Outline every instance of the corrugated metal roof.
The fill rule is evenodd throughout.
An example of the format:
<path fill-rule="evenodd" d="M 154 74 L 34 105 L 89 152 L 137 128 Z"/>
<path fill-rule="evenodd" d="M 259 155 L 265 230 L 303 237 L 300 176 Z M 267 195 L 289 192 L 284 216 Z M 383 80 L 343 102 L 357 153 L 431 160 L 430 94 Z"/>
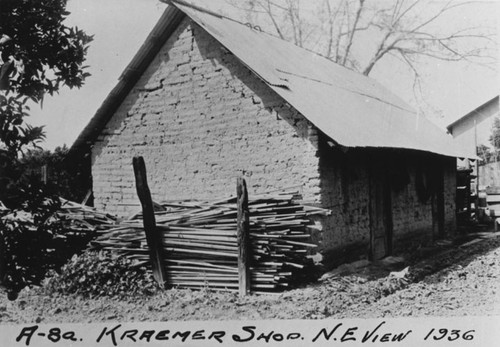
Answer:
<path fill-rule="evenodd" d="M 340 145 L 351 147 L 383 147 L 421 150 L 449 156 L 460 157 L 467 156 L 468 151 L 459 147 L 445 131 L 414 111 L 410 106 L 373 79 L 338 65 L 323 57 L 266 33 L 251 28 L 243 24 L 199 9 L 201 2 L 171 0 L 173 4 L 203 28 L 245 64 L 291 105 L 322 131 Z"/>

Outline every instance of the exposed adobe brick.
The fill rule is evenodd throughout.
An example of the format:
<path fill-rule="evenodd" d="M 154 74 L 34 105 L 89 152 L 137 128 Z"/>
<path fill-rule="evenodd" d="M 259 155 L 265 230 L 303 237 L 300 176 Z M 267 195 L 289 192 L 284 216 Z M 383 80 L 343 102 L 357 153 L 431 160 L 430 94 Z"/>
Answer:
<path fill-rule="evenodd" d="M 322 231 L 314 233 L 314 239 L 323 250 L 340 249 L 354 243 L 368 248 L 370 237 L 369 212 L 369 190 L 366 157 L 353 155 L 350 160 L 340 162 L 333 153 L 328 164 L 324 162 L 329 153 L 319 153 L 320 134 L 308 121 L 251 72 L 200 27 L 186 19 L 167 42 L 101 133 L 92 150 L 93 173 L 95 204 L 99 208 L 124 217 L 138 209 L 132 165 L 132 156 L 141 155 L 145 157 L 149 183 L 154 200 L 175 199 L 216 199 L 235 194 L 236 177 L 242 175 L 246 178 L 250 194 L 293 186 L 297 186 L 305 199 L 332 210 L 331 216 L 316 220 Z M 415 230 L 429 234 L 433 229 L 431 204 L 418 202 L 415 186 L 415 166 L 411 159 L 406 160 L 410 183 L 402 190 L 393 192 L 393 220 L 395 241 Z M 446 224 L 447 231 L 453 230 L 455 221 L 455 182 L 454 159 L 446 162 L 445 178 Z"/>

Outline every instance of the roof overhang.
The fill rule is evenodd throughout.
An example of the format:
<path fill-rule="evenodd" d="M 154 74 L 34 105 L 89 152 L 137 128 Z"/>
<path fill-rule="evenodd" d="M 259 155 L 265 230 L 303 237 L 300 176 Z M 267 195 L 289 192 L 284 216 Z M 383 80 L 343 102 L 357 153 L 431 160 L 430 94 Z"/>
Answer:
<path fill-rule="evenodd" d="M 111 118 L 115 112 L 159 51 L 165 42 L 171 35 L 185 17 L 184 13 L 173 6 L 168 6 L 151 32 L 145 41 L 121 75 L 117 84 L 106 98 L 90 121 L 77 138 L 70 149 L 70 154 L 74 154 L 88 151 L 97 138 L 100 132 Z"/>
<path fill-rule="evenodd" d="M 338 65 L 319 55 L 263 32 L 256 30 L 224 16 L 205 10 L 192 1 L 171 0 L 166 2 L 170 4 L 138 52 L 127 67 L 114 88 L 72 146 L 70 152 L 88 151 L 102 130 L 161 48 L 186 15 L 205 30 L 286 101 L 319 129 L 339 145 L 347 147 L 365 147 L 396 148 L 423 151 L 454 157 L 472 157 L 467 151 L 458 147 L 449 135 L 414 110 L 398 97 L 374 80 Z"/>
<path fill-rule="evenodd" d="M 447 133 L 414 110 L 402 100 L 373 79 L 336 64 L 322 56 L 223 16 L 199 9 L 199 1 L 189 1 L 171 0 L 170 3 L 180 9 L 218 41 L 292 106 L 317 127 L 337 143 L 346 147 L 368 147 L 397 148 L 424 151 L 455 157 L 471 157 L 467 150 L 459 147 Z"/>
<path fill-rule="evenodd" d="M 499 103 L 499 96 L 497 95 L 491 99 L 481 105 L 453 122 L 447 126 L 447 130 L 451 133 L 453 132 L 453 128 L 457 125 L 463 122 L 469 118 L 471 118 L 482 112 L 483 110 L 487 108 L 491 105 L 496 103 L 497 106 Z"/>

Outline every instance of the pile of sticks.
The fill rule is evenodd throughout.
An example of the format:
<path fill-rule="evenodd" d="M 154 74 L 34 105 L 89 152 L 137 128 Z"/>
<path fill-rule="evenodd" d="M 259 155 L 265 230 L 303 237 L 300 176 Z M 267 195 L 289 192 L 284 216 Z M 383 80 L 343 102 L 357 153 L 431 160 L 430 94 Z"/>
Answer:
<path fill-rule="evenodd" d="M 55 217 L 64 222 L 68 233 L 88 232 L 97 230 L 98 229 L 107 229 L 116 225 L 116 218 L 108 214 L 99 211 L 92 207 L 81 204 L 60 198 L 61 208 L 55 213 Z"/>
<path fill-rule="evenodd" d="M 213 289 L 230 290 L 238 290 L 238 254 L 236 197 L 214 202 L 164 202 L 155 206 L 156 231 L 162 235 L 168 285 L 177 287 L 192 288 L 208 287 Z M 306 241 L 310 238 L 310 228 L 314 227 L 309 219 L 311 215 L 329 213 L 324 209 L 302 205 L 295 200 L 296 194 L 267 194 L 262 196 L 253 196 L 248 202 L 250 229 L 250 281 L 252 291 L 277 291 L 292 287 L 302 281 L 307 275 L 311 262 L 307 257 L 309 250 L 317 246 Z M 92 243 L 93 248 L 113 251 L 136 261 L 136 266 L 149 265 L 149 256 L 141 213 L 100 234 Z"/>
<path fill-rule="evenodd" d="M 116 225 L 116 218 L 108 214 L 96 210 L 95 208 L 84 205 L 60 198 L 60 207 L 47 219 L 46 223 L 52 223 L 57 222 L 63 224 L 62 232 L 69 234 L 81 232 L 93 232 L 97 229 L 106 229 Z M 11 211 L 7 209 L 6 215 L 2 217 L 3 220 L 10 221 L 16 221 L 21 223 L 25 223 L 28 229 L 35 229 L 34 217 L 30 212 L 22 211 Z"/>

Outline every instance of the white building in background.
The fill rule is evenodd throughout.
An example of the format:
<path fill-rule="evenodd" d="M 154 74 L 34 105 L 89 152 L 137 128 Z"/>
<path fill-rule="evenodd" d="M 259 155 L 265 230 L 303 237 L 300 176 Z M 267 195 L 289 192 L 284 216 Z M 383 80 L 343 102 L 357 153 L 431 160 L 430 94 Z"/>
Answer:
<path fill-rule="evenodd" d="M 499 96 L 497 95 L 447 126 L 448 131 L 459 145 L 471 154 L 477 154 L 480 160 L 459 159 L 457 163 L 458 167 L 457 176 L 457 192 L 456 201 L 458 221 L 467 221 L 471 215 L 471 205 L 475 206 L 477 217 L 486 222 L 488 215 L 500 216 L 500 210 L 497 210 L 499 200 L 496 194 L 500 193 L 500 164 L 497 153 L 490 140 L 495 119 L 499 117 Z M 495 195 L 486 196 L 485 192 Z M 493 209 L 490 211 L 488 205 Z"/>
<path fill-rule="evenodd" d="M 458 166 L 466 169 L 471 167 L 474 171 L 473 174 L 477 176 L 477 183 L 473 185 L 472 190 L 486 188 L 499 187 L 496 190 L 500 189 L 500 164 L 497 159 L 494 148 L 490 141 L 490 138 L 495 118 L 499 118 L 499 96 L 497 95 L 447 126 L 448 131 L 463 148 L 467 148 L 470 152 L 476 154 L 477 147 L 482 147 L 488 149 L 491 154 L 490 159 L 481 153 L 477 154 L 482 159 L 476 163 L 472 163 L 468 160 L 459 160 Z"/>
<path fill-rule="evenodd" d="M 499 96 L 497 95 L 483 104 L 447 126 L 449 133 L 463 146 L 470 149 L 471 153 L 475 153 L 477 146 L 484 145 L 493 150 L 490 140 L 491 131 L 495 117 L 499 117 Z"/>

